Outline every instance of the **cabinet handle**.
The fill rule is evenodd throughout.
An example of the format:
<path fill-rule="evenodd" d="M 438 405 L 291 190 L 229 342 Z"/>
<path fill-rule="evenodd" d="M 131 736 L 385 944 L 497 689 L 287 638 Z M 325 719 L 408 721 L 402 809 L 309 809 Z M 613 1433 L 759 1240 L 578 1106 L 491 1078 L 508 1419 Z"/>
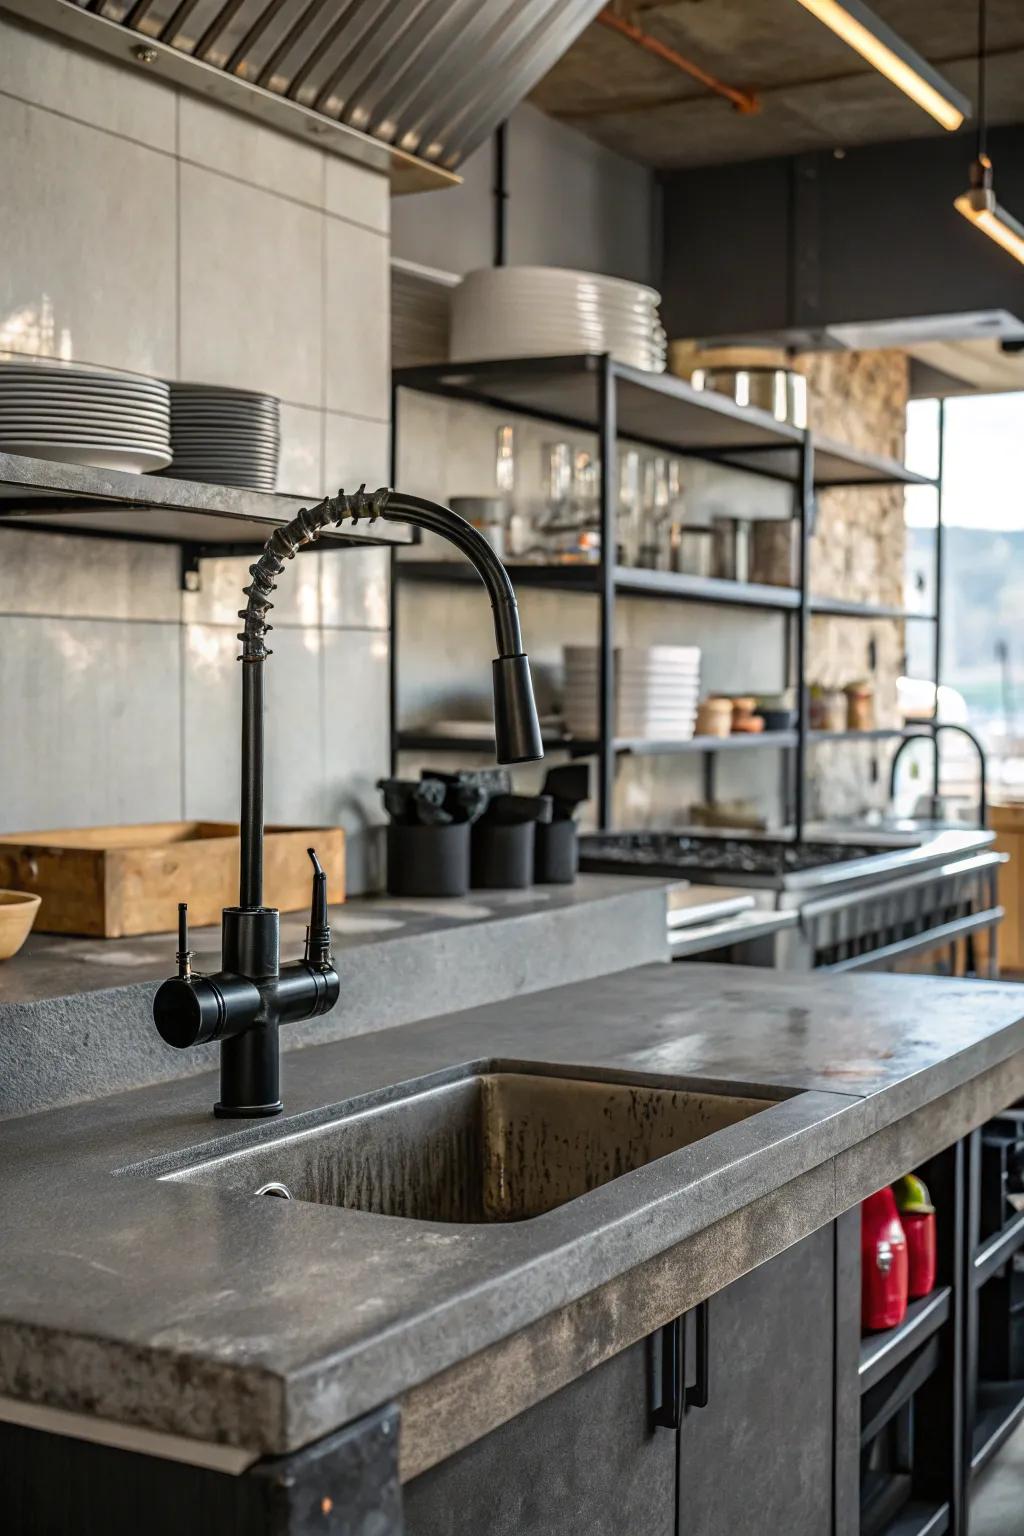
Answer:
<path fill-rule="evenodd" d="M 691 1408 L 703 1408 L 708 1406 L 710 1386 L 709 1347 L 709 1301 L 705 1300 L 696 1307 L 696 1338 L 697 1376 L 694 1386 L 686 1388 L 684 1395 L 684 1406 L 687 1410 Z"/>
<path fill-rule="evenodd" d="M 652 1417 L 654 1426 L 675 1430 L 679 1428 L 682 1420 L 683 1398 L 682 1380 L 683 1376 L 683 1337 L 682 1333 L 684 1318 L 680 1317 L 663 1326 L 660 1332 L 661 1363 L 660 1382 L 660 1400 L 655 1406 Z"/>

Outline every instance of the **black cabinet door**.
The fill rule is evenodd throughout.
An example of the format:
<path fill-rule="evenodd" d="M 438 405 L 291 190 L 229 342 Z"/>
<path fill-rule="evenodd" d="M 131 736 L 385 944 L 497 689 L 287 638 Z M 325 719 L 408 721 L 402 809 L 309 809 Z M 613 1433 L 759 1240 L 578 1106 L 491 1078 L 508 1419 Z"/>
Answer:
<path fill-rule="evenodd" d="M 643 1340 L 408 1484 L 404 1490 L 405 1536 L 597 1536 L 672 1536 L 676 1528 L 676 1431 L 653 1428 L 652 1411 L 656 1340 Z"/>
<path fill-rule="evenodd" d="M 707 1304 L 707 1406 L 686 1408 L 679 1433 L 679 1536 L 731 1536 L 738 1532 L 761 1532 L 784 1536 L 829 1536 L 833 1526 L 834 1229 L 827 1226 L 712 1297 Z M 685 1332 L 686 1376 L 700 1388 L 699 1339 L 690 1314 Z"/>

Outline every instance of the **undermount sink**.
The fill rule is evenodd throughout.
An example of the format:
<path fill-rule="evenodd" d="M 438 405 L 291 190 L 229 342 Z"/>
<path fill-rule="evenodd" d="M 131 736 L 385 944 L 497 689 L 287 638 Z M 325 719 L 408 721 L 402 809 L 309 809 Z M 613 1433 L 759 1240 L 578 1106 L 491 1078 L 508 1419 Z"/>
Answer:
<path fill-rule="evenodd" d="M 502 1223 L 534 1218 L 650 1162 L 706 1138 L 771 1106 L 774 1100 L 549 1074 L 535 1068 L 520 1071 L 498 1068 L 455 1080 L 166 1175 L 248 1195 L 263 1192 L 394 1217 L 446 1223 Z"/>

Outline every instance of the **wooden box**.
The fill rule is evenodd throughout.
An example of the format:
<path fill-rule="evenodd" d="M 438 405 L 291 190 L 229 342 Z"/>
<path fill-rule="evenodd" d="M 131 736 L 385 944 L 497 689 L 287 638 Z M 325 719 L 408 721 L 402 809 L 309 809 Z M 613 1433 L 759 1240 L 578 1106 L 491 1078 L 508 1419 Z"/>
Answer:
<path fill-rule="evenodd" d="M 157 824 L 0 834 L 0 887 L 36 893 L 43 899 L 35 931 L 113 938 L 174 931 L 179 901 L 187 901 L 192 928 L 220 924 L 221 909 L 238 903 L 240 840 L 236 823 L 171 822 Z M 313 845 L 328 876 L 329 899 L 333 904 L 344 900 L 344 832 L 338 827 L 268 828 L 265 835 L 264 903 L 288 912 L 309 908 L 312 870 L 306 849 Z"/>

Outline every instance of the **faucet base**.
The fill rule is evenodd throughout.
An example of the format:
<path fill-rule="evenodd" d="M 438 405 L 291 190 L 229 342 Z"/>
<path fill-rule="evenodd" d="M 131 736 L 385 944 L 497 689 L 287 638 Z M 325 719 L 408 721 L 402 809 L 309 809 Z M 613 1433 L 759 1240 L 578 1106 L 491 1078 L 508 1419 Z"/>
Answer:
<path fill-rule="evenodd" d="M 279 1100 L 273 1103 L 261 1105 L 247 1106 L 224 1104 L 219 1101 L 215 1103 L 213 1112 L 216 1118 L 242 1118 L 271 1117 L 283 1112 L 283 1102 Z"/>

